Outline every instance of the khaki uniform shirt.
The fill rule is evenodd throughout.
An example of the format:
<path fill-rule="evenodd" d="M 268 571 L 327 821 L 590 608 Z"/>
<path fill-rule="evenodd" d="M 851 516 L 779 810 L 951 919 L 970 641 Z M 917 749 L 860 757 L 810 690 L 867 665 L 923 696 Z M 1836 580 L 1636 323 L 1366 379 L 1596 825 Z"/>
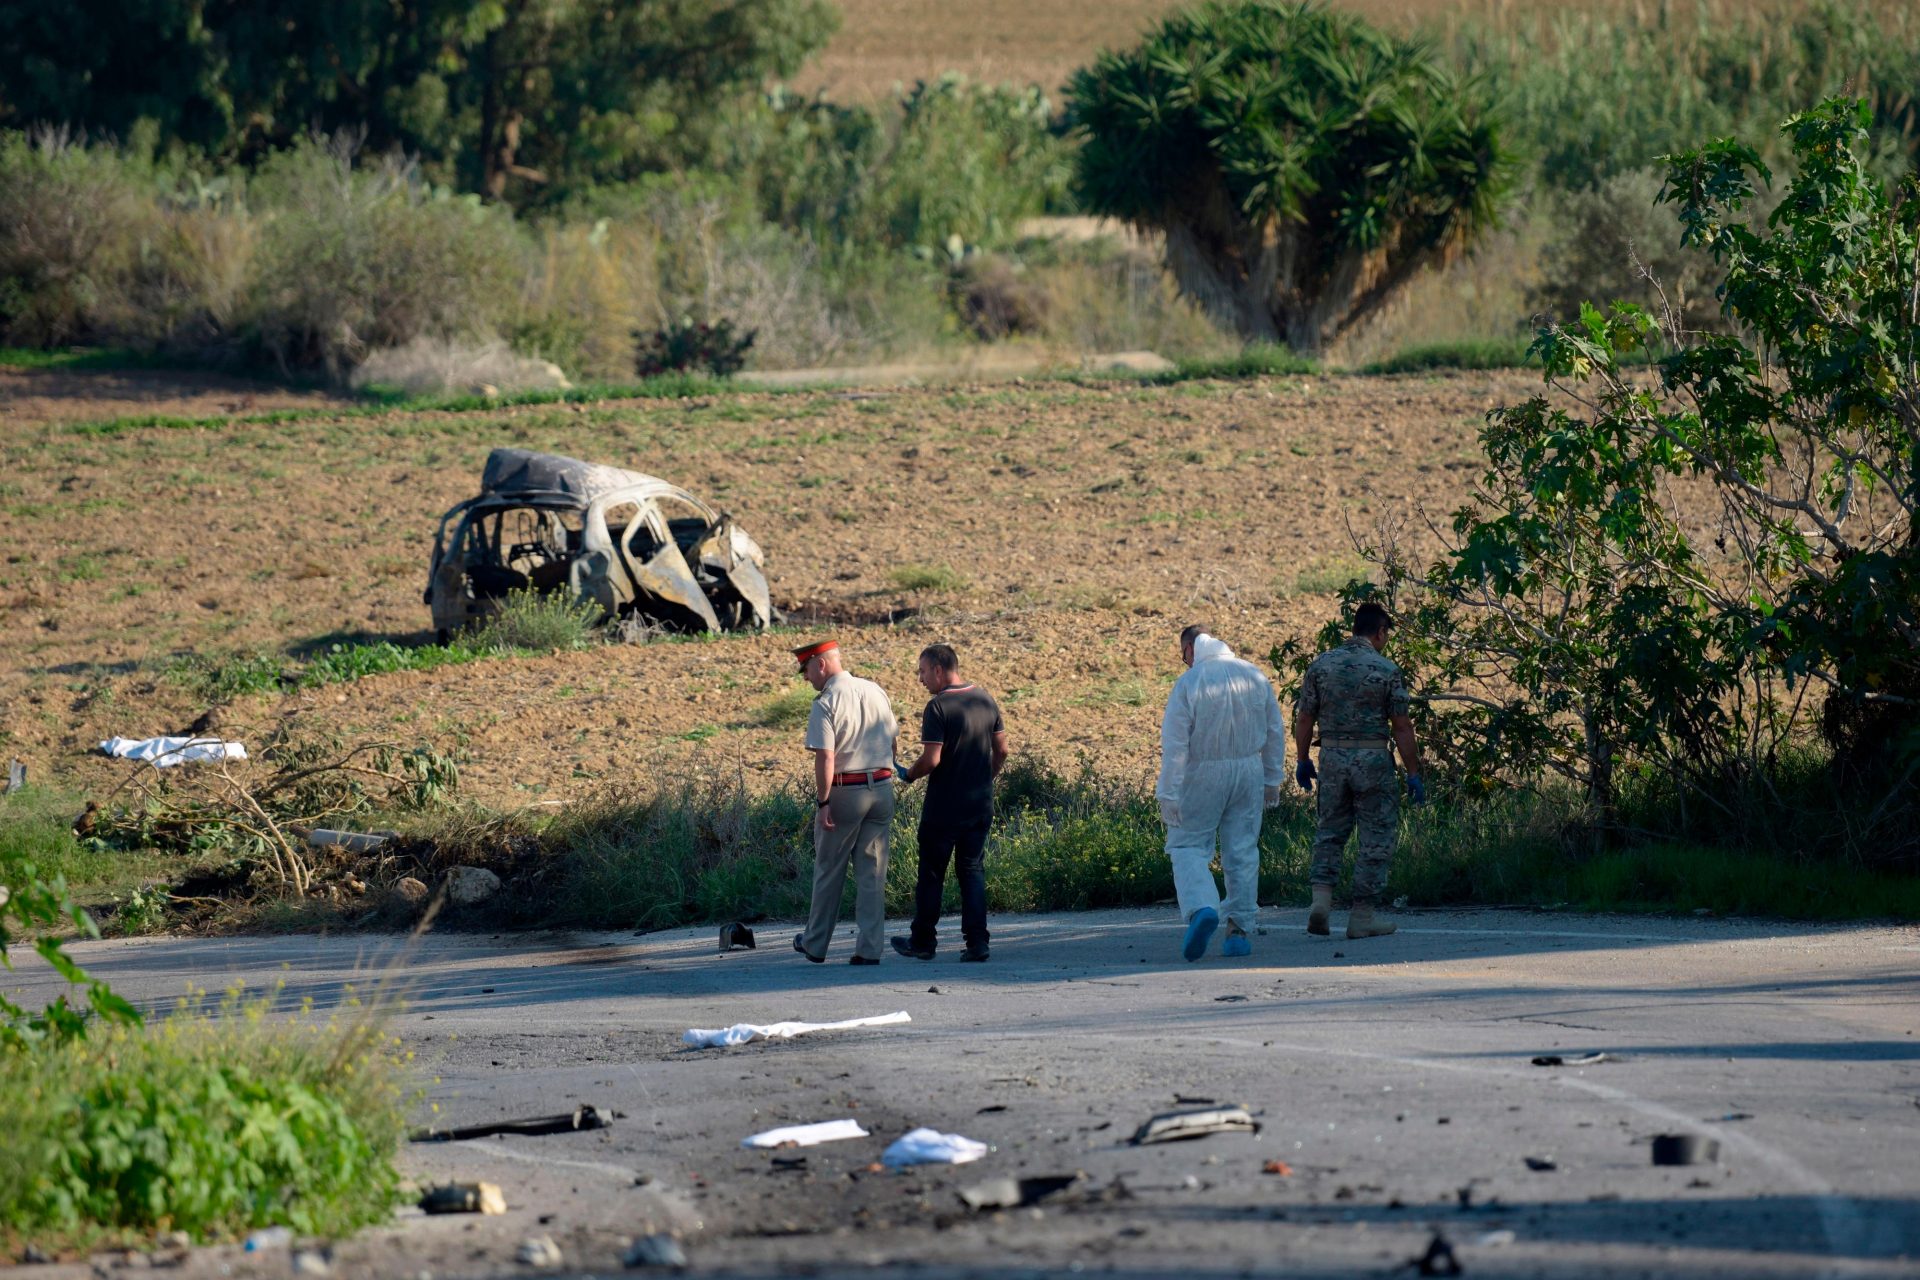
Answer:
<path fill-rule="evenodd" d="M 1409 700 L 1404 678 L 1396 665 L 1373 648 L 1367 640 L 1355 637 L 1315 659 L 1304 675 L 1299 701 L 1299 710 L 1316 716 L 1321 738 L 1370 739 L 1390 737 L 1389 717 L 1408 714 Z"/>
<path fill-rule="evenodd" d="M 832 750 L 835 754 L 834 771 L 850 773 L 892 768 L 898 724 L 885 690 L 873 681 L 842 672 L 828 680 L 812 704 L 804 744 L 810 750 Z"/>

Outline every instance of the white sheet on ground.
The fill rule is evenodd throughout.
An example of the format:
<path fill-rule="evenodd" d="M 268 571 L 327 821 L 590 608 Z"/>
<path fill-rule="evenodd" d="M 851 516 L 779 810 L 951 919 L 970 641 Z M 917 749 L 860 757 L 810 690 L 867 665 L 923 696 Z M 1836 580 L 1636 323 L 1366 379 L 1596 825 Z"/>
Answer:
<path fill-rule="evenodd" d="M 930 1128 L 922 1127 L 911 1131 L 890 1145 L 882 1155 L 883 1164 L 893 1167 L 932 1163 L 962 1164 L 979 1159 L 987 1153 L 988 1145 L 957 1134 L 942 1133 Z"/>
<path fill-rule="evenodd" d="M 117 736 L 100 744 L 100 749 L 108 756 L 151 762 L 156 768 L 166 768 L 192 761 L 248 758 L 244 745 L 237 741 L 179 736 L 162 736 L 143 739 L 133 739 Z"/>
<path fill-rule="evenodd" d="M 805 1147 L 827 1142 L 870 1136 L 854 1119 L 839 1120 L 772 1129 L 743 1139 L 741 1146 L 747 1148 L 776 1148 L 789 1145 Z"/>
<path fill-rule="evenodd" d="M 758 1038 L 788 1038 L 814 1032 L 896 1024 L 912 1021 L 906 1011 L 891 1014 L 826 1023 L 784 1022 L 769 1024 L 738 1024 L 722 1029 L 690 1029 L 683 1034 L 683 1042 L 698 1048 L 736 1046 Z"/>

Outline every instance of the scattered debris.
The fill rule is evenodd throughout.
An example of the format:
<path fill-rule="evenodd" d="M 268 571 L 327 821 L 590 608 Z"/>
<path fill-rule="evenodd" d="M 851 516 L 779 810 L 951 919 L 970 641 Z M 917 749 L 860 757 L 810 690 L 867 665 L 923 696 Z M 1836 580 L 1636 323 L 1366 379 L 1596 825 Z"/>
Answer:
<path fill-rule="evenodd" d="M 930 1128 L 922 1127 L 908 1132 L 889 1146 L 882 1155 L 882 1163 L 895 1168 L 919 1164 L 961 1164 L 978 1160 L 988 1152 L 988 1145 L 957 1134 L 943 1133 Z"/>
<path fill-rule="evenodd" d="M 1164 1113 L 1152 1117 L 1137 1130 L 1130 1141 L 1135 1145 L 1194 1139 L 1217 1133 L 1259 1133 L 1259 1126 L 1242 1106 Z"/>
<path fill-rule="evenodd" d="M 559 1268 L 564 1262 L 563 1256 L 557 1244 L 548 1235 L 538 1235 L 523 1240 L 516 1253 L 516 1260 L 522 1264 L 543 1268 Z"/>
<path fill-rule="evenodd" d="M 290 1260 L 292 1273 L 297 1276 L 326 1276 L 332 1273 L 332 1260 L 330 1251 L 323 1248 L 303 1248 L 292 1251 Z"/>
<path fill-rule="evenodd" d="M 752 930 L 743 923 L 734 920 L 720 927 L 718 951 L 725 953 L 737 946 L 747 949 L 757 949 L 756 939 Z"/>
<path fill-rule="evenodd" d="M 1006 1112 L 1008 1108 L 1006 1104 L 991 1104 L 980 1108 L 976 1111 L 976 1115 L 981 1115 Z"/>
<path fill-rule="evenodd" d="M 356 854 L 376 851 L 391 841 L 398 838 L 398 832 L 388 831 L 365 833 L 324 829 L 314 829 L 307 834 L 306 841 L 310 847 L 321 848 L 336 847 Z"/>
<path fill-rule="evenodd" d="M 566 593 L 597 606 L 608 620 L 628 620 L 686 631 L 762 630 L 776 620 L 763 570 L 764 552 L 730 517 L 663 479 L 608 466 L 515 448 L 496 448 L 485 461 L 480 494 L 455 505 L 442 516 L 435 535 L 425 602 L 441 639 L 496 612 L 511 592 Z"/>
<path fill-rule="evenodd" d="M 1556 1171 L 1558 1167 L 1556 1162 L 1552 1157 L 1532 1156 L 1525 1156 L 1524 1161 L 1528 1169 L 1535 1172 L 1545 1172 Z"/>
<path fill-rule="evenodd" d="M 267 1249 L 290 1246 L 293 1238 L 291 1230 L 283 1226 L 275 1226 L 257 1230 L 251 1233 L 245 1238 L 243 1247 L 245 1252 L 256 1252 Z"/>
<path fill-rule="evenodd" d="M 1694 1134 L 1663 1134 L 1654 1136 L 1652 1147 L 1652 1161 L 1657 1166 L 1683 1166 L 1718 1161 L 1719 1143 L 1713 1139 Z"/>
<path fill-rule="evenodd" d="M 1476 1247 L 1490 1248 L 1507 1246 L 1514 1243 L 1517 1237 L 1513 1230 L 1499 1229 L 1484 1233 L 1474 1239 L 1471 1243 Z"/>
<path fill-rule="evenodd" d="M 791 1172 L 804 1171 L 808 1165 L 808 1158 L 804 1156 L 773 1156 L 770 1162 L 772 1172 Z"/>
<path fill-rule="evenodd" d="M 1215 997 L 1213 1001 L 1221 1003 L 1230 1003 L 1245 1002 L 1250 998 L 1246 996 L 1238 994 L 1224 995 Z"/>
<path fill-rule="evenodd" d="M 635 1239 L 623 1256 L 623 1263 L 627 1268 L 656 1267 L 683 1269 L 689 1265 L 687 1257 L 677 1242 L 670 1236 L 662 1234 L 652 1234 Z"/>
<path fill-rule="evenodd" d="M 1440 1276 L 1458 1276 L 1463 1274 L 1463 1268 L 1455 1255 L 1451 1245 L 1440 1233 L 1435 1233 L 1430 1240 L 1426 1250 L 1423 1254 L 1408 1261 L 1407 1265 L 1413 1267 L 1417 1275 L 1425 1277 Z"/>
<path fill-rule="evenodd" d="M 1718 1122 L 1723 1123 L 1750 1120 L 1754 1118 L 1753 1113 L 1739 1112 L 1731 1112 L 1719 1117 Z"/>
<path fill-rule="evenodd" d="M 503 1194 L 497 1185 L 486 1182 L 469 1183 L 445 1184 L 431 1188 L 422 1195 L 419 1205 L 423 1212 L 430 1214 L 476 1213 L 486 1215 L 501 1215 L 508 1210 Z"/>
<path fill-rule="evenodd" d="M 780 1127 L 750 1136 L 742 1140 L 741 1146 L 745 1148 L 769 1148 L 814 1146 L 822 1143 L 871 1136 L 856 1120 L 851 1118 L 803 1125 Z"/>
<path fill-rule="evenodd" d="M 505 1134 L 525 1136 L 542 1136 L 573 1131 L 601 1129 L 611 1126 L 609 1117 L 590 1104 L 583 1104 L 570 1113 L 520 1120 L 509 1120 L 443 1130 L 429 1128 L 416 1131 L 409 1138 L 413 1142 L 459 1141 Z"/>
<path fill-rule="evenodd" d="M 497 874 L 485 868 L 470 866 L 455 866 L 448 871 L 446 877 L 446 889 L 448 898 L 457 905 L 472 905 L 485 901 L 500 889 L 501 881 Z"/>
<path fill-rule="evenodd" d="M 8 777 L 5 787 L 5 794 L 11 795 L 21 790 L 26 785 L 26 765 L 18 759 L 13 759 L 9 766 Z"/>
<path fill-rule="evenodd" d="M 1262 1173 L 1267 1174 L 1288 1177 L 1292 1176 L 1294 1171 L 1290 1165 L 1282 1160 L 1268 1160 L 1262 1167 Z"/>
<path fill-rule="evenodd" d="M 1544 1055 L 1536 1056 L 1531 1059 L 1531 1065 L 1539 1067 L 1584 1066 L 1597 1064 L 1608 1060 L 1608 1055 L 1602 1051 L 1571 1057 L 1560 1055 Z"/>
<path fill-rule="evenodd" d="M 242 760 L 248 758 L 245 746 L 239 742 L 208 738 L 177 736 L 161 736 L 142 739 L 132 739 L 116 736 L 100 744 L 100 749 L 106 756 L 151 762 L 155 768 L 167 768 L 194 761 L 231 759 Z"/>
<path fill-rule="evenodd" d="M 826 1023 L 784 1022 L 772 1024 L 736 1024 L 728 1028 L 713 1030 L 691 1029 L 684 1033 L 682 1038 L 685 1043 L 696 1048 L 732 1047 L 757 1039 L 782 1039 L 814 1032 L 899 1024 L 912 1021 L 905 1010 L 891 1014 Z"/>
<path fill-rule="evenodd" d="M 1077 1171 L 1073 1174 L 993 1179 L 959 1190 L 959 1198 L 970 1209 L 977 1212 L 995 1209 L 1027 1207 L 1057 1195 L 1084 1180 L 1085 1174 Z"/>

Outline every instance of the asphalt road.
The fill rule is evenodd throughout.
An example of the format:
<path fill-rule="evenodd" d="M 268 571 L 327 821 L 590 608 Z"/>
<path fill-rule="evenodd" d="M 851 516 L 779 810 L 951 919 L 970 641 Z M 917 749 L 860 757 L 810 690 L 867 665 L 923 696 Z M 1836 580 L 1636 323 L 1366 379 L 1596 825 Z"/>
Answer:
<path fill-rule="evenodd" d="M 1171 912 L 1109 912 L 998 919 L 989 964 L 888 959 L 880 968 L 849 968 L 846 934 L 822 967 L 788 950 L 793 926 L 757 925 L 761 950 L 718 955 L 709 929 L 632 935 L 303 936 L 101 942 L 74 947 L 76 958 L 147 1008 L 163 1009 L 190 987 L 273 986 L 324 1011 L 379 986 L 406 991 L 392 1026 L 417 1052 L 442 1126 L 546 1114 L 588 1103 L 619 1115 L 608 1130 L 409 1146 L 405 1159 L 421 1181 L 457 1176 L 498 1182 L 512 1207 L 505 1217 L 405 1217 L 336 1249 L 339 1274 L 527 1275 L 513 1253 L 528 1235 L 550 1234 L 573 1273 L 616 1272 L 627 1238 L 656 1231 L 678 1235 L 697 1273 L 751 1275 L 1053 1276 L 1408 1275 L 1437 1232 L 1470 1276 L 1920 1276 L 1920 930 L 1506 912 L 1403 913 L 1398 936 L 1357 942 L 1308 938 L 1301 910 L 1271 912 L 1251 960 L 1182 962 Z M 1246 1104 L 1262 1131 L 1137 1148 L 1126 1141 L 1141 1122 L 1184 1098 Z M 684 1029 L 753 1022 L 836 1020 L 902 1010 L 910 1024 L 696 1052 L 679 1043 Z M 980 1162 L 892 1173 L 874 1163 L 895 1136 L 922 1124 L 992 1144 Z M 1041 1206 L 975 1215 L 955 1191 L 988 1178 L 1078 1173 L 1085 1181 Z M 854 1117 L 873 1136 L 788 1153 L 741 1150 L 743 1136 L 780 1125 Z M 286 1276 L 286 1255 L 198 1249 L 183 1275 Z M 1650 1140 L 1665 1132 L 1716 1138 L 1717 1161 L 1656 1168 Z M 53 977 L 29 961 L 5 983 L 43 1000 Z M 1588 1066 L 1533 1066 L 1534 1056 L 1606 1054 Z"/>

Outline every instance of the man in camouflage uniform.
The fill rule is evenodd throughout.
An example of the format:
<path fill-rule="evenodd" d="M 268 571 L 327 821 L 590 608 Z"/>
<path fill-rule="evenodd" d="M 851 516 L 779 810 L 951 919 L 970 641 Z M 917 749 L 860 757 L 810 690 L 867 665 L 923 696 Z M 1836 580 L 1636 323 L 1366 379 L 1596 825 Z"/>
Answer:
<path fill-rule="evenodd" d="M 1360 828 L 1347 935 L 1351 939 L 1390 935 L 1397 926 L 1374 918 L 1375 907 L 1385 887 L 1396 835 L 1399 785 L 1389 746 L 1396 744 L 1407 771 L 1407 788 L 1415 806 L 1425 802 L 1420 756 L 1408 710 L 1408 695 L 1400 669 L 1381 654 L 1392 622 L 1383 607 L 1370 601 L 1357 610 L 1351 639 L 1315 659 L 1304 675 L 1294 727 L 1298 784 L 1311 791 L 1316 776 L 1320 780 L 1317 830 L 1311 862 L 1312 905 L 1307 926 L 1309 934 L 1328 935 L 1333 889 L 1344 847 L 1356 825 Z M 1320 733 L 1320 768 L 1315 769 L 1310 752 L 1316 725 Z"/>

